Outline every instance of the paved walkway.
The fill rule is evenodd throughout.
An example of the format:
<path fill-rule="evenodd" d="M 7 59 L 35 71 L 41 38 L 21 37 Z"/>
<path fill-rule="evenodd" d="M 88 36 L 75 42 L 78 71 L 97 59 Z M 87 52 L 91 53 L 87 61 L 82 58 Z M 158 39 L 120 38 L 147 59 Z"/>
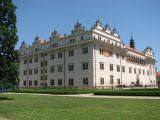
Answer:
<path fill-rule="evenodd" d="M 160 97 L 154 97 L 140 96 L 101 96 L 90 94 L 71 94 L 67 95 L 69 94 L 65 95 L 61 95 L 47 94 L 43 94 L 29 93 L 14 93 L 8 92 L 10 93 L 3 93 L 6 94 L 20 94 L 33 95 L 37 95 L 52 96 L 59 96 L 74 97 L 80 97 L 95 98 L 107 98 L 122 99 L 155 99 L 160 100 Z"/>

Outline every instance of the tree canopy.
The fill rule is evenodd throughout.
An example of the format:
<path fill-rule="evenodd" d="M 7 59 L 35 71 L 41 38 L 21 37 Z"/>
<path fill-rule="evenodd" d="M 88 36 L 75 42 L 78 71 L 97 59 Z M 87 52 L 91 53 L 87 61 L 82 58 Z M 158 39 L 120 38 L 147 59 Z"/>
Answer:
<path fill-rule="evenodd" d="M 15 51 L 15 45 L 16 45 L 18 40 L 16 24 L 16 14 L 15 12 L 16 8 L 12 1 L 13 0 L 0 0 L 0 87 L 10 87 L 16 85 L 16 83 L 18 79 L 18 53 L 16 49 Z"/>

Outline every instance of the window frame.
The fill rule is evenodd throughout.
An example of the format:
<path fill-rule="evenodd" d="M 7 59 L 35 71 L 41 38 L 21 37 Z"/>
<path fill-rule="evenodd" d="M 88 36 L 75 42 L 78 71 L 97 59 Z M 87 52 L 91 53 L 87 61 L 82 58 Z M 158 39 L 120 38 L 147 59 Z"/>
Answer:
<path fill-rule="evenodd" d="M 90 63 L 86 62 L 83 62 L 82 65 L 82 69 L 84 70 L 88 70 L 88 64 Z"/>
<path fill-rule="evenodd" d="M 83 47 L 82 50 L 82 54 L 88 54 L 89 52 L 88 47 Z"/>
<path fill-rule="evenodd" d="M 102 62 L 100 62 L 100 70 L 104 70 L 104 63 Z"/>
<path fill-rule="evenodd" d="M 104 78 L 102 76 L 100 79 L 100 84 L 103 85 L 104 85 Z"/>

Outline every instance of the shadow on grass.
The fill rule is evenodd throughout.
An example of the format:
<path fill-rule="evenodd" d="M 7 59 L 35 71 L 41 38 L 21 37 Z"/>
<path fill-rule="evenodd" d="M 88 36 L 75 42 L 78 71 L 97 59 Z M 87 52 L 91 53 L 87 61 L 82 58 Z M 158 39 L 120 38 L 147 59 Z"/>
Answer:
<path fill-rule="evenodd" d="M 0 95 L 0 101 L 3 100 L 14 100 L 14 99 L 6 97 L 1 97 Z"/>

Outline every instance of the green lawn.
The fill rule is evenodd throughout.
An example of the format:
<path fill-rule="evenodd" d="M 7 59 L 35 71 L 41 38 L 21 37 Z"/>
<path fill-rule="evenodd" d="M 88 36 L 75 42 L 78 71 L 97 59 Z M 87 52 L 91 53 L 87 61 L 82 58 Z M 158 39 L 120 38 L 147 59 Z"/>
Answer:
<path fill-rule="evenodd" d="M 7 97 L 8 99 L 3 98 L 5 99 L 0 100 L 0 116 L 9 118 L 13 120 L 159 120 L 160 118 L 160 100 L 146 100 L 124 99 L 105 99 L 93 98 L 63 97 L 51 96 L 29 95 L 13 95 L 3 94 L 3 97 Z"/>

